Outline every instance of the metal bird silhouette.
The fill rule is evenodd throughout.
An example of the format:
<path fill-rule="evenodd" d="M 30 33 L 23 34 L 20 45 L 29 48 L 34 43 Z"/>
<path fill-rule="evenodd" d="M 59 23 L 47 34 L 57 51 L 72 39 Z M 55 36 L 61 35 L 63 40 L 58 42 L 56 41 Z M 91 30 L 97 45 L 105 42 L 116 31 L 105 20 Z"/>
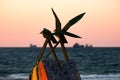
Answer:
<path fill-rule="evenodd" d="M 64 56 L 65 60 L 68 61 L 69 59 L 68 54 L 67 56 L 67 52 L 65 48 L 64 43 L 67 43 L 67 41 L 64 35 L 65 35 L 76 38 L 82 38 L 72 33 L 66 31 L 71 27 L 71 26 L 77 22 L 83 17 L 85 13 L 83 13 L 75 17 L 68 22 L 63 28 L 62 30 L 61 27 L 61 23 L 54 10 L 53 9 L 52 7 L 53 16 L 54 14 L 56 26 L 55 33 L 52 33 L 58 37 L 60 42 L 61 46 Z"/>
<path fill-rule="evenodd" d="M 46 60 L 48 56 L 52 53 L 53 53 L 53 56 L 55 60 L 57 63 L 57 65 L 60 69 L 60 71 L 62 67 L 60 62 L 55 52 L 55 49 L 60 42 L 60 44 L 64 55 L 65 61 L 69 61 L 69 57 L 67 53 L 66 49 L 64 45 L 64 43 L 67 43 L 67 41 L 64 35 L 65 35 L 76 38 L 82 38 L 74 34 L 67 31 L 70 27 L 80 20 L 84 15 L 86 13 L 83 13 L 75 17 L 69 21 L 68 22 L 63 28 L 62 30 L 61 27 L 61 23 L 59 19 L 53 9 L 52 10 L 53 14 L 54 14 L 56 26 L 55 32 L 54 33 L 50 33 L 52 32 L 47 29 L 45 27 L 41 33 L 46 40 L 45 41 L 42 48 L 41 47 L 40 53 L 37 58 L 35 64 L 35 66 L 33 68 L 31 73 L 29 77 L 31 79 L 29 80 L 34 80 L 39 79 L 38 72 L 39 68 L 38 70 L 38 65 L 40 61 L 42 62 L 43 61 L 43 63 L 45 59 Z M 46 56 L 45 56 L 43 60 L 42 60 L 41 60 L 44 53 L 47 46 L 48 43 L 50 47 L 50 50 Z M 54 35 L 58 37 L 59 39 L 59 41 L 56 40 L 54 36 Z M 51 42 L 51 40 L 54 44 L 55 43 L 54 47 Z M 61 70 L 60 73 L 61 75 Z M 75 75 L 76 77 L 76 74 Z M 41 77 L 40 78 L 41 80 Z M 78 77 L 77 78 L 78 80 Z"/>
<path fill-rule="evenodd" d="M 53 9 L 52 7 L 52 11 L 54 15 L 55 19 L 56 27 L 54 35 L 59 36 L 59 40 L 60 38 L 62 43 L 67 43 L 67 41 L 64 35 L 65 35 L 76 38 L 82 38 L 72 33 L 66 31 L 69 29 L 69 28 L 77 22 L 83 17 L 85 13 L 83 13 L 75 17 L 68 22 L 63 28 L 62 30 L 61 27 L 61 23 L 54 10 Z"/>

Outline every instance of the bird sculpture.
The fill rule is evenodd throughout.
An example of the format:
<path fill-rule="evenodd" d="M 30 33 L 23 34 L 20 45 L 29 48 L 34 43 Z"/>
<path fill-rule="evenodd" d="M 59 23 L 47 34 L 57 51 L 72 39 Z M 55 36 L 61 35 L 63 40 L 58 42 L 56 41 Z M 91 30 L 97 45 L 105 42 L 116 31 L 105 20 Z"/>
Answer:
<path fill-rule="evenodd" d="M 85 14 L 85 13 L 80 14 L 77 16 L 68 21 L 68 22 L 62 29 L 61 24 L 61 23 L 58 17 L 52 7 L 51 11 L 52 10 L 55 20 L 55 28 L 54 32 L 52 32 L 46 28 L 44 28 L 42 32 L 40 32 L 46 40 L 45 41 L 42 48 L 41 49 L 39 54 L 37 58 L 36 59 L 35 65 L 34 66 L 29 77 L 29 80 L 80 80 L 80 76 L 78 70 L 76 69 L 75 62 L 71 61 L 70 60 L 68 55 L 64 44 L 69 42 L 67 40 L 64 35 L 76 38 L 81 38 L 81 37 L 77 35 L 70 32 L 68 32 L 68 29 L 82 18 Z M 55 49 L 58 45 L 59 43 L 61 46 L 62 51 L 64 56 L 65 61 L 63 61 L 59 60 L 59 59 L 55 51 Z M 50 50 L 44 57 L 43 55 L 45 52 L 47 44 L 49 44 Z M 54 59 L 54 61 L 50 62 L 52 61 L 47 60 L 47 58 L 48 58 L 50 54 L 52 54 Z M 58 41 L 55 39 L 58 38 Z"/>

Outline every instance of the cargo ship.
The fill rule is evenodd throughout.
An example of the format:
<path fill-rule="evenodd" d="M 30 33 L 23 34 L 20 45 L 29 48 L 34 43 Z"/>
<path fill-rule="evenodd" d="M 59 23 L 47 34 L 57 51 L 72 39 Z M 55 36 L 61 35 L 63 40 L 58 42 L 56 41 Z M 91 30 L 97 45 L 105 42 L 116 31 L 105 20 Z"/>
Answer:
<path fill-rule="evenodd" d="M 30 44 L 30 48 L 37 48 L 37 45 Z"/>

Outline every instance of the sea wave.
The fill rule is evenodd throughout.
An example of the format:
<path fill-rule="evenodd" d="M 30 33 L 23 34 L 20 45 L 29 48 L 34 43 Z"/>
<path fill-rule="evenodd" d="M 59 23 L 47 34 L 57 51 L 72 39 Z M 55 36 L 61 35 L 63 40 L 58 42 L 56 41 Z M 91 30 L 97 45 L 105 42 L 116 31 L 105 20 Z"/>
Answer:
<path fill-rule="evenodd" d="M 28 79 L 28 75 L 30 74 L 27 73 L 20 73 L 16 74 L 8 74 L 10 75 L 0 77 L 0 80 L 27 80 Z"/>
<path fill-rule="evenodd" d="M 111 74 L 101 75 L 95 74 L 91 74 L 89 75 L 79 75 L 81 76 L 81 80 L 120 80 L 120 74 Z M 27 80 L 29 75 L 28 73 L 21 73 L 17 74 L 11 74 L 5 77 L 0 77 L 0 80 Z"/>
<path fill-rule="evenodd" d="M 90 75 L 81 75 L 81 79 L 84 80 L 120 80 L 120 74 L 105 74 L 107 75 L 103 74 L 105 75 L 92 74 Z"/>
<path fill-rule="evenodd" d="M 7 76 L 8 79 L 27 79 L 28 78 L 28 74 L 24 73 L 21 73 L 17 74 L 12 74 Z"/>

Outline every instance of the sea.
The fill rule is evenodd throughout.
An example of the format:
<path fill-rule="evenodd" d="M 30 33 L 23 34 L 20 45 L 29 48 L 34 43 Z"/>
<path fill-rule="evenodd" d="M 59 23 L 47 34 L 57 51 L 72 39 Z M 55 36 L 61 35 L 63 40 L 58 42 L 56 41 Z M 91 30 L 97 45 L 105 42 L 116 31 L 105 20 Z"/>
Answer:
<path fill-rule="evenodd" d="M 120 80 L 120 47 L 102 47 L 84 48 L 75 48 L 69 47 L 68 49 L 67 47 L 68 56 L 69 54 L 69 59 L 75 61 L 80 74 L 81 80 Z M 35 63 L 36 59 L 40 52 L 41 48 L 18 47 L 16 48 L 10 47 L 8 48 L 0 48 L 0 80 L 27 80 L 29 75 L 30 74 L 33 67 Z M 58 49 L 55 49 L 57 55 L 59 59 L 60 60 L 64 60 L 64 59 L 61 48 L 56 48 Z M 48 54 L 49 50 L 49 48 L 47 48 L 44 53 L 43 58 Z M 53 56 L 51 55 L 46 59 L 53 59 Z"/>

